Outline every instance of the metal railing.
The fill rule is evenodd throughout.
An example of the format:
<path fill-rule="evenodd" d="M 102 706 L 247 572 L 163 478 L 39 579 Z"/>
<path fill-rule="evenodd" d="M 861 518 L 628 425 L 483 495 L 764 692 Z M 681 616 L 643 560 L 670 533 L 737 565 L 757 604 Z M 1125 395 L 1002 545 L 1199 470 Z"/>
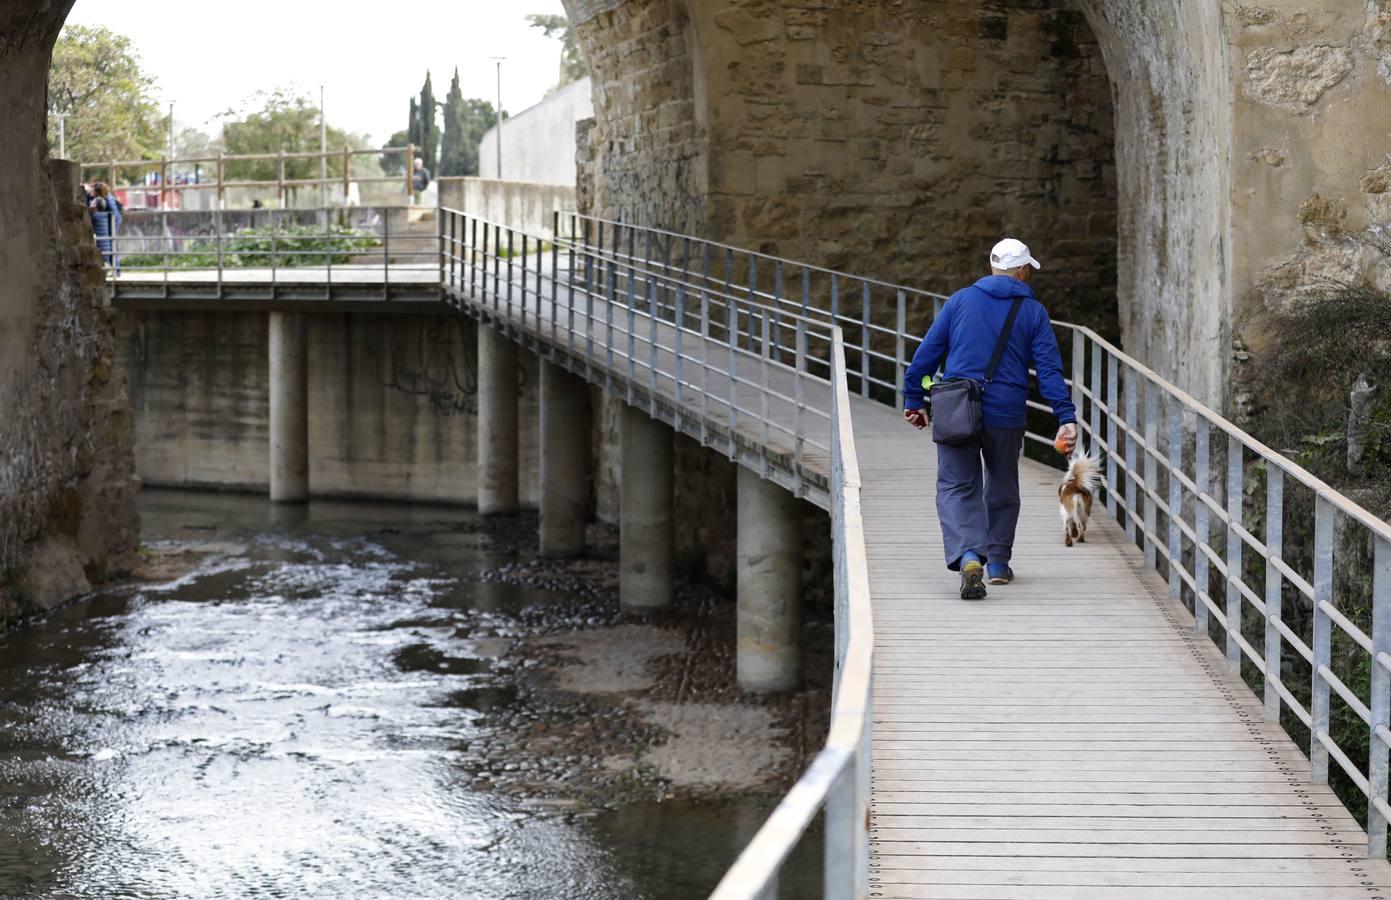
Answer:
<path fill-rule="evenodd" d="M 1367 801 L 1368 855 L 1385 857 L 1391 708 L 1391 527 L 1083 326 L 1054 322 L 1082 432 L 1107 454 L 1104 502 L 1151 567 L 1167 581 L 1170 596 L 1193 612 L 1194 627 L 1222 645 L 1229 667 L 1261 686 L 1266 718 L 1293 732 L 1307 727 L 1311 780 L 1327 784 L 1330 759 Z M 531 329 L 536 347 L 576 349 L 575 304 L 556 306 L 555 291 L 578 292 L 586 306 L 583 355 L 591 381 L 609 377 L 615 359 L 633 359 L 595 337 L 593 303 L 651 312 L 650 323 L 685 321 L 691 296 L 710 298 L 726 316 L 717 327 L 704 308 L 693 334 L 726 342 L 732 351 L 830 379 L 834 393 L 829 504 L 835 521 L 838 684 L 828 746 L 783 800 L 716 892 L 719 898 L 775 896 L 777 871 L 821 805 L 826 806 L 827 896 L 864 896 L 867 787 L 849 795 L 851 781 L 867 776 L 871 651 L 867 575 L 861 591 L 862 545 L 852 438 L 847 427 L 851 395 L 901 406 L 901 385 L 910 355 L 946 297 L 661 230 L 571 214 L 555 225 L 549 276 L 535 266 L 539 302 L 544 279 L 552 288 L 549 341 L 540 327 Z M 500 272 L 498 249 L 505 238 L 510 252 L 518 232 L 448 211 L 444 281 L 465 298 L 482 292 L 496 308 L 511 292 L 514 272 Z M 1334 700 L 1366 727 L 1361 765 L 1332 736 Z M 808 349 L 804 336 L 823 330 L 825 357 Z M 1053 435 L 1033 427 L 1026 437 L 1051 447 Z M 734 417 L 765 414 L 725 400 Z M 1360 665 L 1370 671 L 1366 687 L 1349 683 Z M 646 376 L 654 387 L 664 377 L 653 365 Z M 1029 409 L 1050 411 L 1035 392 Z M 802 431 L 806 412 L 802 408 L 792 431 Z M 1352 570 L 1335 571 L 1340 556 Z"/>
<path fill-rule="evenodd" d="M 508 332 L 544 356 L 605 387 L 754 470 L 829 509 L 834 533 L 835 673 L 832 722 L 826 744 L 715 891 L 718 898 L 775 897 L 780 868 L 818 813 L 826 814 L 824 879 L 827 897 L 863 896 L 867 892 L 873 637 L 867 564 L 860 510 L 860 480 L 850 413 L 851 393 L 842 330 L 825 317 L 806 316 L 757 291 L 747 292 L 718 278 L 651 264 L 623 247 L 637 232 L 619 224 L 607 230 L 620 249 L 577 241 L 556 220 L 553 242 L 452 210 L 442 210 L 443 285 L 456 304 Z M 823 488 L 812 475 L 818 467 L 830 475 Z M 817 438 L 818 425 L 830 428 L 826 441 Z M 741 389 L 756 398 L 752 407 L 740 397 Z M 808 400 L 813 388 L 825 400 Z"/>
<path fill-rule="evenodd" d="M 394 288 L 439 289 L 438 228 L 432 219 L 424 232 L 410 230 L 409 217 L 415 212 L 402 207 L 353 207 L 349 208 L 214 210 L 129 210 L 119 217 L 113 212 L 92 211 L 98 249 L 110 269 L 110 280 L 119 290 L 160 288 L 165 299 L 172 297 L 170 284 L 180 284 L 180 297 L 195 293 L 219 300 L 231 284 L 244 293 L 248 286 L 263 286 L 272 297 L 287 285 L 296 286 L 296 295 L 302 298 L 306 289 L 316 289 L 328 300 L 341 284 L 380 291 L 382 299 L 389 299 Z"/>
<path fill-rule="evenodd" d="M 139 160 L 88 161 L 79 163 L 82 182 L 100 180 L 118 190 L 154 193 L 159 208 L 167 208 L 188 193 L 215 192 L 217 208 L 226 207 L 228 189 L 273 193 L 275 203 L 284 208 L 292 190 L 299 188 L 341 189 L 346 199 L 352 185 L 388 185 L 401 188 L 401 197 L 410 197 L 413 191 L 412 166 L 416 148 L 409 146 L 359 150 L 350 149 L 248 154 L 231 154 Z M 383 157 L 402 156 L 403 173 L 393 175 L 353 174 L 352 161 L 361 157 Z M 274 178 L 228 177 L 228 167 L 235 171 L 262 163 L 273 163 Z M 318 160 L 319 177 L 291 177 L 296 163 Z M 200 176 L 195 180 L 180 180 L 178 168 L 184 168 L 184 179 L 192 171 Z M 137 176 L 123 182 L 122 174 Z M 202 177 L 203 166 L 208 167 L 207 178 Z"/>
<path fill-rule="evenodd" d="M 455 210 L 441 209 L 442 282 L 448 295 L 475 315 L 487 317 L 542 356 L 558 362 L 689 435 L 824 508 L 830 507 L 830 407 L 808 402 L 809 375 L 824 380 L 830 376 L 832 329 L 827 323 L 789 315 L 711 283 L 700 284 L 643 266 L 639 261 L 564 238 L 553 241 Z"/>
<path fill-rule="evenodd" d="M 1367 801 L 1368 856 L 1384 859 L 1387 849 L 1389 720 L 1391 716 L 1391 527 L 1277 451 L 1270 449 L 1087 328 L 1070 325 L 1072 390 L 1085 431 L 1108 452 L 1106 504 L 1142 551 L 1145 565 L 1163 572 L 1170 597 L 1193 610 L 1195 630 L 1216 636 L 1230 669 L 1260 685 L 1266 720 L 1281 723 L 1283 710 L 1308 732 L 1311 781 L 1328 784 L 1330 758 Z M 1338 745 L 1331 731 L 1334 698 L 1366 727 L 1364 742 L 1356 751 Z M 1348 683 L 1362 666 L 1370 673 L 1365 687 Z M 1353 619 L 1370 618 L 1370 633 Z M 1353 760 L 1365 752 L 1365 765 Z"/>

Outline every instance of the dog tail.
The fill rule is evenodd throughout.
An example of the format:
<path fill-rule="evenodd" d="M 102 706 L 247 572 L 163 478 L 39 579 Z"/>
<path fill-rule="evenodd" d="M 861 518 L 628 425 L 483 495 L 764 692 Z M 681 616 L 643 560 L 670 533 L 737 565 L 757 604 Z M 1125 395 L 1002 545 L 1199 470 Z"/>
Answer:
<path fill-rule="evenodd" d="M 1072 482 L 1089 492 L 1095 492 L 1100 485 L 1102 477 L 1102 465 L 1100 452 L 1095 446 L 1088 452 L 1083 454 L 1080 442 L 1070 461 L 1064 480 Z"/>

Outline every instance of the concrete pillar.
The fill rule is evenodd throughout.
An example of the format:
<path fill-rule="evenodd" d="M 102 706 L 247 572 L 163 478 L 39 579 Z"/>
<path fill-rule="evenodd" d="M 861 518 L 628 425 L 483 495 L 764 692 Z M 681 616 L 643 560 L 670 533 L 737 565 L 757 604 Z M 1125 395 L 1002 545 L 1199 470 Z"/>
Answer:
<path fill-rule="evenodd" d="M 740 688 L 757 694 L 795 689 L 800 680 L 801 586 L 800 533 L 797 500 L 791 493 L 740 466 L 737 484 L 737 678 Z"/>
<path fill-rule="evenodd" d="M 273 311 L 269 313 L 270 473 L 270 500 L 277 502 L 302 502 L 308 499 L 309 478 L 308 453 L 308 394 L 307 321 L 305 314 Z"/>
<path fill-rule="evenodd" d="M 478 326 L 478 510 L 485 515 L 514 513 L 518 506 L 518 416 L 517 345 L 500 332 L 483 323 Z"/>
<path fill-rule="evenodd" d="M 674 595 L 673 568 L 674 546 L 673 515 L 673 432 L 667 425 L 650 418 L 646 413 L 625 405 L 622 412 L 620 527 L 620 606 L 626 612 L 648 612 L 669 608 Z"/>
<path fill-rule="evenodd" d="M 584 552 L 589 490 L 591 424 L 589 388 L 585 382 L 551 361 L 542 359 L 540 365 L 540 412 L 541 474 L 539 548 L 542 556 L 567 557 L 580 555 Z"/>

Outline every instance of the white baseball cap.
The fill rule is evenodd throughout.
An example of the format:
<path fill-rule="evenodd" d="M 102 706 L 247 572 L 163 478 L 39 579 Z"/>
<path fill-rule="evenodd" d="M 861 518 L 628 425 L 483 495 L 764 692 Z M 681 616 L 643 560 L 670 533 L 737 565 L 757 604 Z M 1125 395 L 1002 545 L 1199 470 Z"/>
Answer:
<path fill-rule="evenodd" d="M 1005 238 L 997 243 L 992 249 L 990 256 L 990 261 L 992 268 L 1002 270 L 1013 270 L 1026 264 L 1031 265 L 1035 270 L 1041 268 L 1040 263 L 1033 258 L 1028 247 L 1022 242 L 1013 238 Z"/>

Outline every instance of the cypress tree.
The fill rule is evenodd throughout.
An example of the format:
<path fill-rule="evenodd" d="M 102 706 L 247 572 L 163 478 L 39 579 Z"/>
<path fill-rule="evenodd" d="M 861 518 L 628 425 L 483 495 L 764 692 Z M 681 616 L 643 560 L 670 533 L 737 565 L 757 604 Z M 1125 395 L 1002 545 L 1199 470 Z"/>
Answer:
<path fill-rule="evenodd" d="M 440 176 L 460 176 L 477 173 L 469 172 L 468 156 L 467 115 L 461 89 L 458 71 L 456 67 L 443 109 L 443 129 L 440 149 L 439 172 Z"/>
<path fill-rule="evenodd" d="M 431 75 L 427 69 L 427 75 L 421 91 L 418 109 L 420 137 L 420 144 L 423 149 L 422 154 L 426 167 L 434 171 L 437 167 L 439 156 L 439 133 L 436 124 L 436 105 L 433 94 Z"/>

